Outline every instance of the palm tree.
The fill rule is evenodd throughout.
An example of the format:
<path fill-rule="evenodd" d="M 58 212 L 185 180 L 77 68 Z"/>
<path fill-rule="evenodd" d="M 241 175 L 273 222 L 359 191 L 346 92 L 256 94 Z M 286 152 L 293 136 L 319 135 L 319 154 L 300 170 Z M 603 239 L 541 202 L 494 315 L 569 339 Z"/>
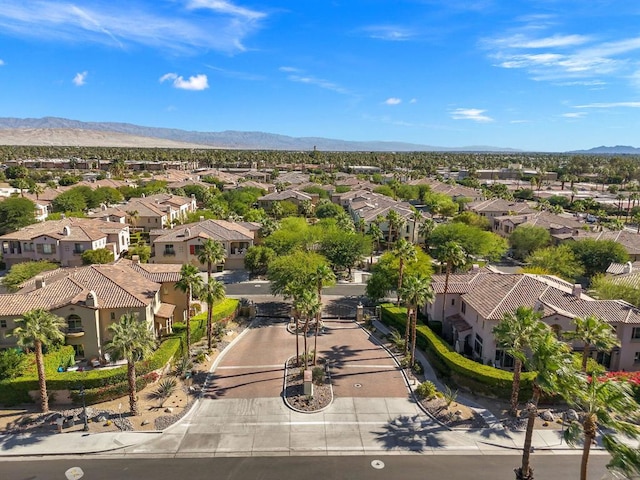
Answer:
<path fill-rule="evenodd" d="M 590 355 L 592 347 L 599 351 L 609 351 L 620 343 L 612 327 L 603 320 L 593 315 L 590 315 L 584 318 L 577 317 L 573 319 L 575 326 L 575 331 L 568 331 L 564 333 L 564 337 L 570 340 L 576 340 L 582 342 L 584 345 L 581 368 L 583 373 L 587 371 L 587 365 Z"/>
<path fill-rule="evenodd" d="M 395 231 L 395 235 L 399 237 L 398 233 L 400 228 L 404 223 L 404 218 L 400 216 L 398 212 L 390 209 L 386 217 L 386 220 L 388 224 L 388 245 L 391 245 L 394 241 L 394 229 Z"/>
<path fill-rule="evenodd" d="M 39 198 L 39 195 L 43 193 L 45 191 L 44 190 L 43 186 L 37 183 L 33 183 L 29 188 L 29 193 L 36 196 L 36 200 L 40 199 Z"/>
<path fill-rule="evenodd" d="M 321 321 L 322 307 L 322 288 L 335 285 L 336 279 L 334 272 L 326 265 L 319 265 L 316 270 L 312 275 L 310 281 L 316 285 L 316 292 L 320 306 L 320 309 L 318 310 L 315 328 L 314 343 L 314 351 L 317 351 L 317 340 Z M 314 356 L 314 365 L 316 365 L 316 356 Z"/>
<path fill-rule="evenodd" d="M 183 264 L 180 273 L 180 278 L 174 287 L 187 294 L 187 310 L 185 322 L 186 324 L 186 343 L 185 356 L 189 356 L 191 337 L 190 319 L 191 317 L 191 303 L 195 292 L 199 292 L 202 287 L 203 281 L 198 268 L 191 264 Z"/>
<path fill-rule="evenodd" d="M 225 289 L 223 284 L 213 278 L 209 278 L 207 282 L 202 284 L 198 293 L 199 298 L 205 301 L 208 307 L 207 316 L 207 341 L 208 349 L 212 350 L 212 330 L 213 304 L 225 298 Z"/>
<path fill-rule="evenodd" d="M 419 225 L 419 235 L 424 238 L 425 246 L 425 251 L 429 252 L 429 241 L 432 233 L 436 226 L 436 224 L 434 220 L 430 218 L 425 218 L 423 222 Z"/>
<path fill-rule="evenodd" d="M 376 244 L 376 251 L 380 253 L 380 243 L 383 238 L 383 234 L 382 231 L 377 223 L 372 222 L 369 226 L 368 234 Z M 372 255 L 373 257 L 373 250 L 371 256 L 371 263 L 373 263 Z"/>
<path fill-rule="evenodd" d="M 508 312 L 504 314 L 503 318 L 492 330 L 498 347 L 506 353 L 514 358 L 513 379 L 510 404 L 510 414 L 517 417 L 518 398 L 520 387 L 520 379 L 524 356 L 532 341 L 535 341 L 536 337 L 543 333 L 546 329 L 540 321 L 542 317 L 542 313 L 536 312 L 531 308 L 526 306 L 521 306 L 516 309 L 515 313 Z"/>
<path fill-rule="evenodd" d="M 223 244 L 208 237 L 203 243 L 197 255 L 197 258 L 200 263 L 207 265 L 207 281 L 210 281 L 212 272 L 212 265 L 222 263 L 226 257 L 226 251 Z"/>
<path fill-rule="evenodd" d="M 435 297 L 430 278 L 422 274 L 407 276 L 401 288 L 401 297 L 405 300 L 407 309 L 407 326 L 405 334 L 405 352 L 410 352 L 410 365 L 414 366 L 415 360 L 415 353 L 417 330 L 417 313 L 420 305 L 433 301 Z M 409 350 L 409 343 L 411 345 Z"/>
<path fill-rule="evenodd" d="M 423 215 L 415 206 L 411 205 L 410 207 L 411 211 L 410 219 L 412 222 L 412 243 L 417 244 L 417 225 L 419 221 L 423 219 Z"/>
<path fill-rule="evenodd" d="M 139 213 L 138 210 L 132 210 L 130 211 L 126 211 L 126 213 L 128 217 L 128 222 L 132 225 L 137 226 L 137 221 L 139 217 Z"/>
<path fill-rule="evenodd" d="M 397 289 L 397 305 L 400 305 L 400 292 L 402 288 L 404 270 L 407 263 L 414 262 L 417 260 L 417 255 L 415 246 L 411 243 L 403 239 L 399 239 L 396 243 L 393 249 L 393 254 L 399 261 L 399 271 Z"/>
<path fill-rule="evenodd" d="M 457 243 L 453 241 L 449 241 L 439 247 L 436 253 L 436 257 L 442 262 L 446 263 L 445 287 L 444 285 L 442 312 L 442 316 L 441 320 L 444 321 L 445 316 L 446 300 L 450 275 L 457 268 L 465 264 L 466 262 L 466 254 L 463 248 Z"/>
<path fill-rule="evenodd" d="M 581 422 L 572 422 L 565 432 L 564 437 L 569 445 L 574 445 L 583 438 L 583 448 L 580 473 L 580 480 L 586 480 L 588 463 L 591 446 L 595 441 L 598 429 L 603 432 L 602 439 L 605 449 L 610 453 L 612 460 L 607 467 L 621 470 L 630 477 L 634 473 L 640 473 L 639 451 L 622 443 L 615 437 L 618 432 L 630 438 L 638 438 L 640 434 L 640 426 L 625 420 L 633 412 L 637 412 L 640 407 L 634 399 L 631 387 L 628 382 L 614 379 L 600 379 L 583 375 L 578 375 L 579 388 L 572 390 L 571 395 L 566 396 L 567 402 L 582 413 Z"/>
<path fill-rule="evenodd" d="M 108 329 L 113 336 L 106 348 L 114 360 L 121 359 L 126 359 L 127 363 L 127 376 L 129 391 L 129 396 L 130 412 L 132 416 L 138 415 L 136 376 L 136 369 L 135 362 L 143 360 L 152 353 L 156 345 L 153 331 L 149 329 L 145 321 L 139 321 L 137 313 L 129 313 L 122 316 L 119 322 L 111 324 Z"/>
<path fill-rule="evenodd" d="M 309 290 L 303 290 L 294 300 L 294 307 L 304 322 L 303 327 L 304 363 L 305 369 L 308 365 L 308 354 L 307 335 L 310 322 L 313 317 L 317 319 L 321 309 L 321 304 L 316 292 Z"/>
<path fill-rule="evenodd" d="M 64 340 L 64 335 L 62 329 L 66 327 L 65 320 L 41 308 L 27 311 L 22 318 L 16 320 L 17 325 L 12 332 L 11 335 L 16 337 L 18 345 L 25 348 L 33 348 L 35 351 L 36 363 L 41 401 L 41 409 L 43 413 L 47 413 L 49 408 L 43 352 L 43 348 L 50 345 L 55 342 L 59 342 Z"/>
<path fill-rule="evenodd" d="M 515 470 L 517 480 L 533 480 L 533 470 L 530 466 L 530 457 L 534 424 L 538 413 L 538 403 L 543 393 L 554 393 L 562 391 L 563 382 L 575 376 L 571 369 L 570 347 L 565 343 L 558 340 L 554 332 L 550 330 L 546 324 L 540 322 L 546 329 L 543 334 L 536 337 L 531 343 L 531 355 L 527 357 L 525 363 L 529 371 L 536 373 L 532 381 L 533 395 L 526 408 L 528 415 L 523 450 L 521 467 Z"/>

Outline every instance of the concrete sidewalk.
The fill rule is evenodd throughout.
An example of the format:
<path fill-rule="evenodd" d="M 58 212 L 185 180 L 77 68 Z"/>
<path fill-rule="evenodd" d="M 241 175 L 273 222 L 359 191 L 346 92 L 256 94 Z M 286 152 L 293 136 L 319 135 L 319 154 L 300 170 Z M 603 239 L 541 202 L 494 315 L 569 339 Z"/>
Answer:
<path fill-rule="evenodd" d="M 160 436 L 163 432 L 106 432 L 98 433 L 76 432 L 69 432 L 59 434 L 25 433 L 0 435 L 0 457 L 43 456 L 70 456 L 99 453 L 117 450 L 139 444 Z"/>

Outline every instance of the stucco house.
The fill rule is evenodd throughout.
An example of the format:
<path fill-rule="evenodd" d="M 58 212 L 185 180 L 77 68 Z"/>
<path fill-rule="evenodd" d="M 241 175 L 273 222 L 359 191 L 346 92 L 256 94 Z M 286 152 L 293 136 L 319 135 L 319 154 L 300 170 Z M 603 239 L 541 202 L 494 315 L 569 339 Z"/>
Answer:
<path fill-rule="evenodd" d="M 528 306 L 542 313 L 542 319 L 559 335 L 564 331 L 575 329 L 573 318 L 594 315 L 604 320 L 614 328 L 621 345 L 608 352 L 593 352 L 591 356 L 611 370 L 640 371 L 640 310 L 622 300 L 596 300 L 584 293 L 580 285 L 574 285 L 551 275 L 513 274 L 502 273 L 486 268 L 450 276 L 446 301 L 444 297 L 445 275 L 435 275 L 432 282 L 436 296 L 434 303 L 427 304 L 425 309 L 430 318 L 443 321 L 443 335 L 456 350 L 469 356 L 480 362 L 506 368 L 513 367 L 513 359 L 497 348 L 492 330 L 507 312 L 514 312 L 520 306 Z M 577 343 L 572 346 L 577 351 L 583 351 L 583 345 Z M 443 300 L 446 304 L 443 316 Z"/>
<path fill-rule="evenodd" d="M 82 266 L 82 260 L 81 256 L 84 251 L 105 248 L 111 250 L 117 259 L 123 251 L 127 250 L 130 242 L 129 225 L 92 219 L 67 218 L 61 220 L 44 222 L 27 226 L 15 232 L 0 236 L 3 258 L 8 267 L 21 262 L 29 261 L 46 260 L 58 263 L 62 266 Z"/>
<path fill-rule="evenodd" d="M 65 330 L 65 343 L 74 347 L 77 357 L 104 360 L 104 346 L 110 339 L 109 326 L 120 319 L 123 314 L 133 313 L 153 331 L 158 337 L 171 331 L 177 306 L 162 299 L 175 298 L 180 305 L 186 305 L 186 295 L 174 290 L 169 290 L 178 278 L 174 271 L 160 272 L 160 266 L 156 266 L 156 271 L 139 268 L 129 262 L 115 265 L 95 265 L 78 268 L 65 268 L 47 272 L 27 282 L 17 293 L 0 295 L 0 349 L 15 345 L 15 338 L 7 335 L 16 325 L 15 320 L 32 309 L 43 308 L 65 319 L 67 326 Z M 183 321 L 184 311 L 179 311 L 178 320 Z M 166 282 L 161 274 L 167 274 Z"/>
<path fill-rule="evenodd" d="M 223 244 L 226 252 L 226 258 L 223 264 L 215 266 L 216 269 L 244 269 L 244 259 L 248 248 L 253 246 L 255 233 L 258 225 L 245 222 L 238 223 L 221 220 L 204 220 L 199 222 L 180 226 L 170 230 L 154 230 L 149 234 L 152 247 L 151 263 L 161 263 L 180 264 L 191 263 L 202 269 L 206 269 L 206 264 L 201 264 L 197 258 L 202 245 L 207 239 L 212 239 Z"/>

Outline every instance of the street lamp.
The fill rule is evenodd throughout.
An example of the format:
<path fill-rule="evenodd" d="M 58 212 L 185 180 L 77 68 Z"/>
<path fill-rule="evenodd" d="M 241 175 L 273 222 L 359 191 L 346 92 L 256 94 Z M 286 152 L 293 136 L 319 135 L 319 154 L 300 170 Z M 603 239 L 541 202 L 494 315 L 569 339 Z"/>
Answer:
<path fill-rule="evenodd" d="M 82 399 L 83 417 L 84 425 L 82 430 L 86 432 L 89 431 L 88 421 L 87 414 L 85 398 L 85 391 L 83 383 L 80 388 L 80 394 Z"/>

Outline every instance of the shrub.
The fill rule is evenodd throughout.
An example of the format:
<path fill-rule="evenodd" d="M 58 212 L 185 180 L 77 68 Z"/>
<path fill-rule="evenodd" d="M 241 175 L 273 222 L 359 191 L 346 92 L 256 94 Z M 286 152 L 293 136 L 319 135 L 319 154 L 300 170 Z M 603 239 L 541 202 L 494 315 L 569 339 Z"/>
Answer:
<path fill-rule="evenodd" d="M 170 378 L 166 378 L 160 381 L 156 390 L 152 393 L 152 397 L 160 400 L 160 408 L 164 407 L 164 402 L 172 395 L 177 387 L 177 380 L 171 376 Z"/>
<path fill-rule="evenodd" d="M 21 284 L 43 272 L 57 269 L 58 265 L 52 262 L 46 261 L 29 261 L 13 265 L 9 271 L 2 280 L 2 284 L 8 291 L 13 292 L 20 288 Z"/>
<path fill-rule="evenodd" d="M 8 349 L 0 352 L 0 379 L 9 379 L 18 377 L 23 373 L 26 362 L 26 355 L 17 349 Z"/>
<path fill-rule="evenodd" d="M 325 371 L 323 367 L 322 367 L 317 366 L 312 369 L 312 382 L 315 384 L 320 385 L 324 383 L 325 381 Z"/>
<path fill-rule="evenodd" d="M 428 380 L 427 380 L 418 385 L 416 389 L 416 394 L 421 398 L 425 399 L 429 399 L 435 396 L 437 389 L 434 383 Z"/>
<path fill-rule="evenodd" d="M 417 346 L 425 352 L 431 365 L 443 376 L 449 378 L 457 384 L 476 393 L 503 398 L 509 398 L 513 377 L 512 373 L 489 366 L 483 365 L 466 358 L 454 351 L 445 341 L 440 338 L 426 325 L 417 325 Z M 397 307 L 392 304 L 381 304 L 381 319 L 385 324 L 404 331 L 406 316 L 406 309 L 402 307 Z M 521 396 L 526 397 L 531 395 L 531 380 L 534 374 L 530 373 L 524 373 L 521 378 Z"/>

